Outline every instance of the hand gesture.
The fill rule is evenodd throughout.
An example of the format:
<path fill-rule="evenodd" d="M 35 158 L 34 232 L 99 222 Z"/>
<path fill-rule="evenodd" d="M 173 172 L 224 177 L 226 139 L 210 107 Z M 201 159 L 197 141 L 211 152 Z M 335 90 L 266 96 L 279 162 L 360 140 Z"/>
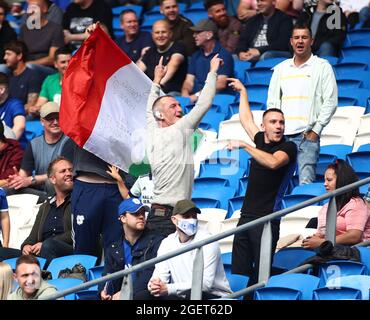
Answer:
<path fill-rule="evenodd" d="M 98 25 L 100 25 L 100 22 L 99 21 L 90 25 L 86 28 L 85 33 L 89 36 L 95 31 Z"/>
<path fill-rule="evenodd" d="M 233 90 L 238 92 L 245 91 L 246 91 L 246 89 L 239 79 L 233 78 L 227 78 L 226 80 L 230 82 L 229 85 Z"/>
<path fill-rule="evenodd" d="M 210 72 L 216 72 L 216 74 L 219 68 L 221 64 L 222 65 L 223 65 L 223 61 L 220 57 L 219 59 L 219 54 L 217 54 L 211 59 L 210 64 Z"/>
<path fill-rule="evenodd" d="M 240 140 L 229 140 L 226 146 L 224 147 L 230 150 L 236 149 L 243 148 L 246 146 L 246 143 Z"/>
<path fill-rule="evenodd" d="M 118 182 L 119 181 L 123 181 L 122 178 L 119 173 L 119 168 L 113 165 L 112 166 L 108 165 L 109 170 L 106 171 L 108 174 Z"/>
<path fill-rule="evenodd" d="M 155 68 L 154 73 L 154 78 L 153 82 L 157 84 L 160 84 L 161 80 L 163 79 L 166 74 L 167 70 L 167 66 L 163 66 L 163 56 L 161 56 L 161 57 L 158 64 Z"/>

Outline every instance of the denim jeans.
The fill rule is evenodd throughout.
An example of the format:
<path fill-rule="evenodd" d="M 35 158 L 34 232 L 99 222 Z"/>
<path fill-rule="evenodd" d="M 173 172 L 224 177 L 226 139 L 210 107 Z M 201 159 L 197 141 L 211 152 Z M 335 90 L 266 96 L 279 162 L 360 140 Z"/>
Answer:
<path fill-rule="evenodd" d="M 299 176 L 299 183 L 300 185 L 314 182 L 316 178 L 316 164 L 319 156 L 320 146 L 320 140 L 312 141 L 305 139 L 302 132 L 301 134 L 292 136 L 286 136 L 286 140 L 294 142 L 297 146 L 298 153 L 297 157 Z"/>

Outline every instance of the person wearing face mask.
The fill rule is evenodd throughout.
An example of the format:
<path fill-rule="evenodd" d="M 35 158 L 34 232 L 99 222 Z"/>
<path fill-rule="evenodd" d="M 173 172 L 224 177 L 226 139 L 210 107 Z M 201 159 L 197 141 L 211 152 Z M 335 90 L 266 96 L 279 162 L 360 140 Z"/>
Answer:
<path fill-rule="evenodd" d="M 147 286 L 148 292 L 147 296 L 142 296 L 141 299 L 178 300 L 189 300 L 191 291 L 194 259 L 197 251 L 193 250 L 156 264 L 153 274 Z M 209 237 L 211 235 L 203 230 L 198 228 L 197 214 L 202 213 L 191 200 L 180 200 L 176 204 L 173 210 L 171 221 L 176 226 L 176 231 L 163 240 L 158 250 L 157 257 L 172 251 L 199 241 Z M 203 275 L 202 299 L 212 299 L 222 297 L 232 292 L 227 280 L 221 259 L 220 247 L 216 241 L 203 247 L 204 270 Z"/>

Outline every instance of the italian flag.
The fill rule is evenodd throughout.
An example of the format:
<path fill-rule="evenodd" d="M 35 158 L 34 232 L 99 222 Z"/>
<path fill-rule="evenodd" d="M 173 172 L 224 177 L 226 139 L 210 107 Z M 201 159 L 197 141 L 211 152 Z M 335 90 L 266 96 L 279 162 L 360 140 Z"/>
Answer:
<path fill-rule="evenodd" d="M 67 69 L 62 82 L 62 92 L 60 114 L 60 124 L 62 131 L 81 147 L 94 154 L 110 164 L 114 164 L 126 172 L 143 174 L 148 166 L 142 167 L 145 151 L 146 105 L 152 82 L 109 37 L 99 26 L 82 45 L 72 58 Z"/>

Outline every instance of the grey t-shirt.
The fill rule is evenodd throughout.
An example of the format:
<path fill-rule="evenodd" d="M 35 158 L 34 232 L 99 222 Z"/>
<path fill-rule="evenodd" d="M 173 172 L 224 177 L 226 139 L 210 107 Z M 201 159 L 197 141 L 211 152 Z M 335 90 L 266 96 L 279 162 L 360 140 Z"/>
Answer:
<path fill-rule="evenodd" d="M 64 38 L 63 33 L 62 26 L 55 23 L 49 20 L 46 25 L 40 29 L 34 28 L 28 28 L 27 23 L 22 26 L 20 31 L 19 38 L 21 40 L 26 44 L 29 51 L 28 57 L 28 61 L 36 60 L 45 57 L 49 55 L 49 49 L 52 47 L 56 47 L 58 48 L 64 46 Z"/>
<path fill-rule="evenodd" d="M 315 11 L 312 17 L 311 25 L 312 37 L 315 38 L 318 28 L 320 20 L 324 14 L 323 12 L 319 12 Z"/>

